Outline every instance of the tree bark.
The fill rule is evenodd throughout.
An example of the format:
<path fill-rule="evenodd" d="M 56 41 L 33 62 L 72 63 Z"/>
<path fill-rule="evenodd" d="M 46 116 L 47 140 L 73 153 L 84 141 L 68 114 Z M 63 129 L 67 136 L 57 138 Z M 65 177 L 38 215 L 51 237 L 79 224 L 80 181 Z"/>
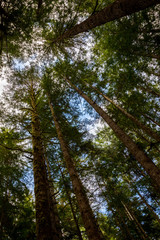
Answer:
<path fill-rule="evenodd" d="M 45 153 L 45 159 L 47 166 L 49 182 L 50 192 L 51 195 L 50 200 L 50 204 L 52 207 L 52 211 L 50 212 L 52 223 L 52 227 L 54 230 L 54 232 L 57 232 L 58 238 L 58 239 L 62 239 L 62 234 L 60 222 L 59 215 L 58 216 L 57 202 L 55 196 L 54 186 L 53 183 L 52 179 L 51 174 L 49 163 L 46 152 Z"/>
<path fill-rule="evenodd" d="M 133 13 L 140 11 L 149 7 L 160 3 L 160 0 L 117 0 L 103 9 L 87 18 L 87 19 L 79 24 L 75 25 L 75 26 L 68 30 L 62 35 L 56 39 L 54 40 L 53 38 L 53 43 L 58 42 L 63 42 L 65 38 L 66 39 L 70 38 L 80 33 L 89 31 L 90 30 L 98 26 L 102 25 L 106 23 L 114 20 L 119 19 L 125 16 L 130 15 Z"/>
<path fill-rule="evenodd" d="M 33 86 L 31 83 L 30 90 L 30 97 L 32 109 L 31 113 L 32 115 L 32 134 L 33 156 L 33 165 L 35 192 L 36 214 L 36 230 L 37 240 L 59 240 L 57 233 L 53 232 L 50 211 L 51 211 L 50 200 L 49 201 L 50 196 L 49 185 L 48 181 L 44 155 L 43 150 L 43 146 L 41 136 L 40 124 L 39 117 L 37 111 L 36 96 L 34 92 Z"/>
<path fill-rule="evenodd" d="M 130 119 L 138 126 L 143 130 L 151 137 L 158 141 L 159 143 L 160 141 L 160 136 L 155 132 L 154 132 L 149 128 L 143 124 L 136 118 L 121 107 L 118 105 L 108 97 L 105 95 L 100 91 L 96 88 L 92 86 L 89 86 L 95 90 L 101 95 L 108 101 L 111 103 L 118 109 L 126 116 Z"/>
<path fill-rule="evenodd" d="M 73 84 L 70 80 L 65 78 L 67 82 L 71 85 L 71 87 L 75 89 L 75 91 L 81 95 L 95 110 L 105 121 L 110 127 L 114 132 L 117 137 L 121 140 L 131 153 L 138 161 L 142 166 L 148 174 L 152 180 L 155 186 L 157 186 L 157 191 L 160 192 L 160 170 L 144 152 L 144 151 L 140 149 L 126 133 L 109 117 L 106 112 L 93 101 L 84 93 Z"/>
<path fill-rule="evenodd" d="M 139 222 L 138 220 L 129 207 L 123 202 L 121 202 L 126 212 L 126 213 L 131 221 L 134 221 L 134 223 L 143 240 L 150 239 L 144 230 L 142 226 Z"/>
<path fill-rule="evenodd" d="M 75 211 L 72 203 L 72 199 L 70 193 L 69 193 L 67 185 L 65 179 L 64 175 L 60 167 L 59 165 L 59 167 L 63 181 L 64 187 L 65 185 L 65 189 L 67 196 L 68 200 L 71 210 L 75 223 L 77 230 L 77 235 L 79 239 L 79 240 L 83 240 L 79 226 Z"/>
<path fill-rule="evenodd" d="M 89 240 L 102 240 L 104 239 L 100 229 L 95 218 L 89 203 L 89 201 L 84 190 L 84 188 L 76 170 L 73 159 L 71 158 L 69 150 L 67 145 L 65 141 L 56 115 L 55 114 L 53 107 L 50 100 L 49 94 L 47 94 L 48 96 L 49 104 L 57 132 L 58 138 L 59 139 L 63 155 L 73 186 L 73 187 L 76 197 L 80 211 L 82 218 L 86 231 Z"/>

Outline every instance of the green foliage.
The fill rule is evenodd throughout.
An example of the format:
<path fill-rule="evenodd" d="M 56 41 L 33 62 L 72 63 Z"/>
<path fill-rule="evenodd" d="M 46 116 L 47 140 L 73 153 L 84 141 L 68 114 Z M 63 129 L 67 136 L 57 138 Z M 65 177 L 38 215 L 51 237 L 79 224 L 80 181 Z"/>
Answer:
<path fill-rule="evenodd" d="M 64 163 L 62 153 L 53 121 L 48 104 L 46 93 L 48 92 L 59 120 L 60 126 L 79 174 L 101 229 L 106 239 L 111 240 L 131 239 L 129 232 L 133 239 L 144 239 L 141 226 L 150 239 L 158 240 L 160 232 L 159 223 L 154 214 L 159 215 L 158 196 L 149 177 L 125 146 L 118 140 L 113 131 L 109 129 L 95 112 L 69 85 L 66 81 L 66 77 L 103 108 L 108 114 L 159 167 L 159 143 L 141 129 L 113 105 L 103 98 L 92 86 L 96 88 L 136 118 L 143 124 L 159 134 L 159 118 L 160 114 L 159 101 L 159 51 L 159 6 L 123 18 L 109 23 L 94 29 L 91 34 L 61 41 L 55 45 L 53 41 L 78 23 L 100 10 L 114 1 L 103 0 L 67 1 L 41 1 L 31 0 L 23 1 L 11 0 L 1 2 L 0 11 L 1 15 L 0 36 L 2 59 L 5 52 L 9 57 L 18 56 L 18 68 L 14 62 L 9 76 L 0 117 L 2 123 L 5 127 L 1 128 L 0 138 L 0 236 L 2 240 L 11 239 L 16 240 L 35 239 L 35 221 L 34 198 L 31 193 L 33 179 L 30 165 L 32 161 L 31 144 L 32 131 L 31 124 L 32 105 L 30 95 L 30 88 L 32 83 L 36 97 L 36 105 L 41 127 L 41 135 L 51 170 L 51 176 L 53 181 L 59 216 L 62 228 L 63 239 L 78 239 L 77 230 L 67 192 L 69 192 L 75 213 L 84 240 L 87 238 L 69 176 Z M 145 198 L 147 203 L 152 207 L 154 213 L 149 209 L 138 193 Z M 42 44 L 42 48 L 34 49 L 34 45 L 39 45 L 38 40 Z M 92 41 L 93 47 L 82 45 Z M 99 121 L 100 129 L 96 128 Z M 133 216 L 138 220 L 139 226 Z M 31 182 L 28 189 L 28 182 Z M 64 175 L 62 176 L 60 168 Z"/>
<path fill-rule="evenodd" d="M 0 160 L 0 213 L 1 225 L 0 234 L 0 238 L 5 240 L 6 239 L 26 239 L 30 240 L 35 238 L 35 218 L 33 200 L 25 184 L 22 180 L 24 176 L 24 166 L 22 165 L 21 158 L 17 151 L 13 151 L 12 149 L 16 148 L 14 138 L 17 142 L 17 134 L 12 131 L 7 130 L 3 129 L 1 133 Z"/>

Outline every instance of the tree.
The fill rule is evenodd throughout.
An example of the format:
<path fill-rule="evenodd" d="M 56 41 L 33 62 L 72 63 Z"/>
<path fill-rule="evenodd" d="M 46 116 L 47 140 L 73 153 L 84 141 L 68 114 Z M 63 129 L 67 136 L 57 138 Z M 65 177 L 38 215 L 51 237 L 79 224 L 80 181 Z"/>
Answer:
<path fill-rule="evenodd" d="M 89 239 L 103 239 L 103 236 L 99 228 L 95 219 L 85 192 L 82 184 L 75 167 L 74 164 L 73 160 L 70 155 L 68 147 L 64 139 L 58 120 L 57 115 L 56 115 L 52 105 L 49 93 L 47 92 L 48 99 L 50 108 L 51 110 L 55 125 L 57 133 L 60 143 L 64 158 L 68 171 L 70 175 L 73 186 L 76 196 L 80 210 L 87 234 Z"/>
<path fill-rule="evenodd" d="M 160 231 L 159 226 L 159 149 L 159 76 L 159 0 L 150 1 L 124 0 L 119 1 L 105 0 L 97 1 L 57 0 L 53 2 L 49 0 L 28 0 L 22 3 L 8 0 L 0 2 L 0 30 L 2 70 L 0 75 L 9 79 L 1 104 L 0 117 L 2 128 L 0 148 L 1 162 L 1 189 L 0 195 L 1 221 L 1 234 L 3 239 L 34 239 L 36 234 L 38 239 L 54 239 L 73 240 L 86 238 L 93 239 L 158 239 Z M 33 195 L 33 175 L 35 180 L 35 199 Z M 86 31 L 86 35 L 76 36 Z M 36 216 L 36 224 L 34 217 L 34 212 Z"/>
<path fill-rule="evenodd" d="M 1 141 L 0 152 L 0 167 L 1 171 L 0 177 L 1 181 L 0 186 L 1 191 L 0 192 L 0 213 L 1 211 L 0 218 L 0 236 L 2 240 L 11 238 L 12 239 L 35 239 L 35 211 L 32 196 L 28 189 L 24 180 L 24 177 L 26 173 L 25 166 L 25 162 L 22 158 L 21 154 L 16 150 L 17 146 L 17 141 L 16 139 L 19 134 L 13 131 L 8 130 L 3 128 L 0 134 Z"/>
<path fill-rule="evenodd" d="M 63 42 L 65 39 L 70 38 L 80 33 L 86 32 L 96 27 L 106 23 L 123 17 L 144 9 L 146 8 L 154 5 L 160 3 L 159 0 L 147 1 L 137 1 L 133 0 L 131 1 L 125 0 L 121 0 L 123 1 L 116 1 L 112 3 L 108 6 L 101 10 L 99 12 L 92 15 L 87 19 L 83 22 L 74 26 L 73 28 L 69 29 L 61 36 L 54 40 L 52 41 L 55 42 Z"/>

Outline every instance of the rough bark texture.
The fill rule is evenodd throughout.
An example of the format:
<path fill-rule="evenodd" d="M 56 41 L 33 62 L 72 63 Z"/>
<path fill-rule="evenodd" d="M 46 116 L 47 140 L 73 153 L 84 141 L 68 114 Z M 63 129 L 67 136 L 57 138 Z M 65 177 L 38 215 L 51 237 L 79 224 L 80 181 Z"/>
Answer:
<path fill-rule="evenodd" d="M 100 11 L 91 16 L 81 23 L 76 25 L 72 28 L 68 30 L 62 35 L 58 38 L 52 41 L 55 42 L 59 42 L 63 41 L 63 40 L 74 36 L 80 33 L 89 31 L 90 30 L 96 27 L 111 21 L 118 19 L 136 12 L 140 11 L 149 7 L 160 3 L 160 0 L 117 0 Z"/>
<path fill-rule="evenodd" d="M 76 170 L 73 159 L 71 158 L 68 147 L 66 143 L 62 134 L 60 126 L 56 115 L 55 114 L 53 107 L 49 99 L 49 103 L 53 118 L 60 143 L 63 154 L 64 159 L 71 179 L 78 204 L 82 218 L 86 231 L 89 240 L 102 240 L 104 239 L 102 234 L 97 223 L 91 208 L 83 186 Z"/>
<path fill-rule="evenodd" d="M 36 230 L 37 240 L 59 240 L 57 234 L 58 233 L 53 231 L 53 227 L 50 213 L 52 210 L 50 203 L 50 196 L 49 185 L 48 181 L 44 155 L 43 150 L 42 140 L 41 138 L 40 123 L 39 118 L 37 112 L 36 102 L 36 98 L 32 84 L 31 85 L 30 91 L 30 95 L 32 110 L 32 134 L 33 156 L 33 166 L 34 176 L 35 192 L 36 214 Z"/>
<path fill-rule="evenodd" d="M 45 159 L 47 166 L 48 176 L 49 180 L 50 196 L 50 204 L 52 207 L 52 211 L 50 211 L 50 213 L 52 224 L 52 229 L 54 229 L 54 232 L 57 232 L 58 239 L 62 239 L 62 234 L 60 222 L 59 215 L 58 216 L 57 202 L 55 196 L 55 194 L 53 182 L 51 175 L 51 173 L 49 163 L 47 156 L 47 154 L 45 154 Z"/>
<path fill-rule="evenodd" d="M 130 119 L 138 126 L 143 130 L 151 137 L 158 141 L 159 143 L 160 141 L 160 137 L 157 133 L 152 131 L 151 129 L 147 127 L 143 124 L 136 118 L 125 110 L 118 105 L 108 97 L 101 92 L 96 88 L 91 86 L 94 90 L 95 90 L 101 95 L 108 101 L 111 103 L 117 108 L 126 116 Z"/>
<path fill-rule="evenodd" d="M 151 178 L 154 184 L 154 185 L 158 187 L 157 189 L 160 193 L 159 188 L 160 190 L 160 170 L 144 152 L 144 151 L 140 149 L 126 133 L 109 117 L 106 112 L 94 102 L 85 94 L 79 89 L 68 79 L 66 79 L 67 82 L 92 106 L 95 110 L 106 122 L 111 128 L 114 132 L 117 137 L 121 140 L 131 153 L 138 161 L 142 166 Z"/>

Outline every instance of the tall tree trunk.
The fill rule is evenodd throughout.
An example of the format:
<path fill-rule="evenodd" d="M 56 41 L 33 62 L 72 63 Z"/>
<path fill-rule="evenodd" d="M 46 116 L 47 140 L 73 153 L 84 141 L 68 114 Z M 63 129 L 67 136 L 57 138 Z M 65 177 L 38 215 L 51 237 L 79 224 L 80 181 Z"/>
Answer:
<path fill-rule="evenodd" d="M 157 191 L 160 192 L 160 170 L 144 152 L 144 151 L 140 149 L 126 133 L 109 117 L 106 112 L 93 101 L 85 94 L 79 89 L 68 79 L 65 80 L 72 86 L 70 87 L 72 87 L 92 106 L 95 110 L 106 122 L 111 128 L 119 139 L 121 140 L 131 153 L 138 161 L 142 166 L 151 178 L 155 186 L 157 186 Z"/>
<path fill-rule="evenodd" d="M 137 194 L 138 194 L 142 201 L 148 208 L 155 219 L 157 219 L 157 220 L 159 223 L 160 225 L 160 220 L 159 216 L 158 216 L 150 205 L 149 205 L 144 196 L 141 195 L 141 194 L 135 186 L 134 188 L 135 190 Z M 134 180 L 130 181 L 126 178 L 125 178 L 129 185 L 132 186 L 133 185 L 133 181 Z"/>
<path fill-rule="evenodd" d="M 116 1 L 112 3 L 103 9 L 87 18 L 86 20 L 79 24 L 75 25 L 75 26 L 68 30 L 62 35 L 56 39 L 54 40 L 53 38 L 53 42 L 60 42 L 64 41 L 64 39 L 70 38 L 80 33 L 89 31 L 90 30 L 96 27 L 111 21 L 118 19 L 136 12 L 140 11 L 149 7 L 160 3 L 160 0 L 116 0 Z"/>
<path fill-rule="evenodd" d="M 53 118 L 55 125 L 57 133 L 60 143 L 64 159 L 72 182 L 74 191 L 77 199 L 78 204 L 82 218 L 86 231 L 89 240 L 102 240 L 104 239 L 93 213 L 91 208 L 83 186 L 81 181 L 76 170 L 73 159 L 71 158 L 69 150 L 67 145 L 65 141 L 56 115 L 55 114 L 54 110 L 52 105 L 48 94 L 47 93 L 48 96 L 49 104 Z"/>
<path fill-rule="evenodd" d="M 63 181 L 64 187 L 65 185 L 65 189 L 67 196 L 68 200 L 71 210 L 74 220 L 77 230 L 77 233 L 79 240 L 83 240 L 79 226 L 75 211 L 72 203 L 72 199 L 67 186 L 64 175 L 62 171 L 60 165 L 59 167 Z"/>
<path fill-rule="evenodd" d="M 155 220 L 156 218 L 160 225 L 160 220 L 159 216 L 155 213 L 153 209 L 148 203 L 145 198 L 141 195 L 139 191 L 136 189 L 136 191 L 142 200 L 145 205 L 147 206 L 151 213 L 154 217 L 155 218 Z"/>
<path fill-rule="evenodd" d="M 117 206 L 114 206 L 118 215 L 117 217 L 115 214 L 115 218 L 119 224 L 118 224 L 120 228 L 123 235 L 124 239 L 129 240 L 134 240 L 134 239 L 127 225 L 127 224 L 124 219 L 123 214 L 122 216 L 121 212 Z M 96 178 L 98 186 L 100 187 L 98 188 L 102 190 L 101 191 L 108 205 L 108 209 L 114 214 L 113 208 L 112 207 L 110 203 L 111 201 L 112 203 L 112 197 L 110 196 L 106 197 L 106 195 L 104 191 L 103 190 L 103 186 L 107 187 L 106 186 L 106 183 L 102 180 L 104 184 L 102 185 L 98 179 Z M 122 228 L 121 224 L 122 222 L 123 226 Z M 119 219 L 120 217 L 120 221 Z"/>
<path fill-rule="evenodd" d="M 53 232 L 52 225 L 51 217 L 50 214 L 51 208 L 49 199 L 50 197 L 49 185 L 48 181 L 44 155 L 43 150 L 43 146 L 41 136 L 40 124 L 39 117 L 37 111 L 37 107 L 36 96 L 33 87 L 32 83 L 31 85 L 30 90 L 30 96 L 32 111 L 32 134 L 33 156 L 33 166 L 34 178 L 35 192 L 36 214 L 36 230 L 37 240 L 59 240 L 57 233 Z"/>
<path fill-rule="evenodd" d="M 125 231 L 127 234 L 127 240 L 134 240 L 133 236 L 131 234 L 130 230 L 127 225 L 127 224 L 124 220 L 124 218 L 122 214 L 121 213 L 117 207 L 116 210 L 118 212 L 120 219 L 123 224 Z"/>
<path fill-rule="evenodd" d="M 108 101 L 111 103 L 118 109 L 126 116 L 130 119 L 138 126 L 143 130 L 151 137 L 158 141 L 159 143 L 160 141 L 160 136 L 155 132 L 154 132 L 149 128 L 143 124 L 136 118 L 121 107 L 115 103 L 115 102 L 105 95 L 100 91 L 96 88 L 90 85 L 89 86 L 95 90 L 101 95 Z"/>
<path fill-rule="evenodd" d="M 45 159 L 47 166 L 49 180 L 49 184 L 51 196 L 50 201 L 51 201 L 50 205 L 51 204 L 53 210 L 50 212 L 51 216 L 52 224 L 54 231 L 57 232 L 58 238 L 58 239 L 62 239 L 62 235 L 60 221 L 58 214 L 57 203 L 55 196 L 55 194 L 53 182 L 51 175 L 51 174 L 48 158 L 46 152 L 45 153 Z"/>
<path fill-rule="evenodd" d="M 134 221 L 134 223 L 143 240 L 150 239 L 144 230 L 142 226 L 139 222 L 138 220 L 129 207 L 123 202 L 121 202 L 124 207 L 125 210 L 127 215 L 128 215 L 129 219 Z"/>

